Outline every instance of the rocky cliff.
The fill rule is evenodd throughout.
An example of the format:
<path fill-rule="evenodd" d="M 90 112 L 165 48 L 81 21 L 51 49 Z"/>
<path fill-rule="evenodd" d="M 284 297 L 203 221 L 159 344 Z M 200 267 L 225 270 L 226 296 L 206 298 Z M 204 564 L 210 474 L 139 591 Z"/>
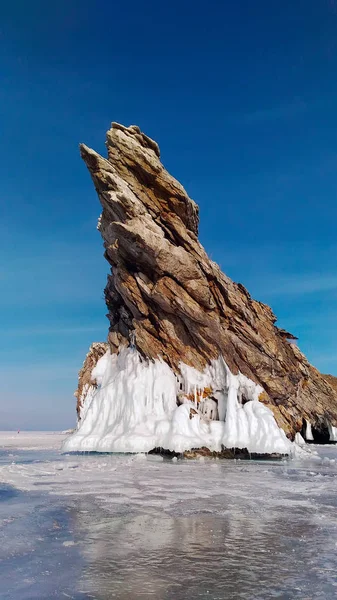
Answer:
<path fill-rule="evenodd" d="M 127 127 L 114 123 L 107 134 L 108 157 L 104 158 L 86 146 L 81 144 L 81 155 L 89 170 L 103 209 L 98 226 L 104 241 L 105 257 L 112 268 L 104 291 L 110 324 L 108 338 L 110 349 L 114 353 L 131 344 L 145 357 L 152 359 L 160 357 L 178 374 L 181 362 L 202 371 L 211 360 L 222 356 L 233 374 L 240 372 L 264 388 L 258 399 L 271 409 L 279 426 L 292 438 L 297 431 L 301 431 L 304 419 L 319 430 L 328 422 L 337 427 L 337 390 L 309 362 L 293 342 L 293 336 L 276 326 L 276 318 L 269 306 L 253 299 L 245 288 L 229 279 L 208 256 L 198 240 L 199 209 L 194 201 L 190 199 L 181 184 L 167 172 L 161 162 L 158 145 L 135 126 Z M 88 382 L 80 381 L 80 387 Z"/>

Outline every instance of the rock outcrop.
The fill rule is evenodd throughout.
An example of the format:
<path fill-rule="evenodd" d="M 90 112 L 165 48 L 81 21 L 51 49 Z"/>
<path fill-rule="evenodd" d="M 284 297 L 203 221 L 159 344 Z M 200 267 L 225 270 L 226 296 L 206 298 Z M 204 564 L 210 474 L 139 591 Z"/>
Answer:
<path fill-rule="evenodd" d="M 198 239 L 199 209 L 181 185 L 165 169 L 161 162 L 158 145 L 135 126 L 127 127 L 114 123 L 107 134 L 108 158 L 104 158 L 86 146 L 81 144 L 81 155 L 89 170 L 103 209 L 98 226 L 104 241 L 105 256 L 111 267 L 105 291 L 105 296 L 110 324 L 108 342 L 112 352 L 118 352 L 123 346 L 134 345 L 142 355 L 150 359 L 160 357 L 178 374 L 180 361 L 201 371 L 211 360 L 222 356 L 233 374 L 240 372 L 264 388 L 259 400 L 271 409 L 279 426 L 292 438 L 302 427 L 304 419 L 319 429 L 322 423 L 328 422 L 337 427 L 337 390 L 309 362 L 293 342 L 294 336 L 275 325 L 276 318 L 270 307 L 253 299 L 243 285 L 234 283 L 210 260 Z M 84 366 L 80 380 L 79 399 L 88 369 Z M 102 346 L 97 355 L 92 353 L 93 361 L 101 356 Z"/>

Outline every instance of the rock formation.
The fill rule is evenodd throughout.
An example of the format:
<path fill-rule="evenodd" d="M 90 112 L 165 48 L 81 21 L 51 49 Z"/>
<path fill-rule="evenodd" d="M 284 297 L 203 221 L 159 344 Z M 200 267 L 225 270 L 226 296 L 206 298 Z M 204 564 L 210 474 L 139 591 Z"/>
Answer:
<path fill-rule="evenodd" d="M 165 169 L 161 162 L 158 145 L 135 126 L 127 127 L 114 123 L 107 134 L 108 159 L 82 144 L 81 155 L 89 170 L 103 209 L 98 226 L 104 241 L 105 257 L 112 268 L 104 291 L 110 324 L 108 342 L 112 353 L 131 344 L 145 357 L 152 359 L 160 357 L 178 374 L 180 362 L 201 371 L 214 359 L 222 356 L 233 374 L 240 372 L 264 388 L 259 398 L 273 413 L 278 424 L 292 440 L 305 420 L 318 430 L 326 421 L 337 427 L 337 390 L 309 362 L 293 342 L 294 336 L 275 325 L 276 318 L 269 306 L 253 299 L 243 285 L 235 283 L 221 272 L 217 264 L 210 260 L 198 239 L 199 209 L 181 185 Z M 84 385 L 89 383 L 87 374 L 105 349 L 104 344 L 88 357 L 90 364 L 82 369 L 78 394 L 79 399 Z"/>
<path fill-rule="evenodd" d="M 333 376 L 329 374 L 323 374 L 323 378 L 328 382 L 333 389 L 337 392 L 337 377 Z"/>

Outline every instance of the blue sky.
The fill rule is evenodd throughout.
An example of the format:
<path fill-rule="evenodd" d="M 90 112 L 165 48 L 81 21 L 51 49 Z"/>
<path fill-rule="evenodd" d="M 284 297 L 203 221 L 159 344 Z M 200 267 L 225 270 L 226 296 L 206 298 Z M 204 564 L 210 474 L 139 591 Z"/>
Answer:
<path fill-rule="evenodd" d="M 0 294 L 0 428 L 58 429 L 74 426 L 76 375 L 91 342 L 105 339 L 107 330 L 103 290 L 108 270 L 96 225 L 100 209 L 89 175 L 79 157 L 78 142 L 84 142 L 103 153 L 105 133 L 111 121 L 138 125 L 160 144 L 164 164 L 182 183 L 201 208 L 200 239 L 210 254 L 233 279 L 243 283 L 256 298 L 272 305 L 281 325 L 298 335 L 300 347 L 320 370 L 337 374 L 336 312 L 337 288 L 337 202 L 337 3 L 333 0 L 257 0 L 215 1 L 127 2 L 59 0 L 55 2 L 13 0 L 0 8 L 1 76 L 0 99 L 1 145 Z"/>

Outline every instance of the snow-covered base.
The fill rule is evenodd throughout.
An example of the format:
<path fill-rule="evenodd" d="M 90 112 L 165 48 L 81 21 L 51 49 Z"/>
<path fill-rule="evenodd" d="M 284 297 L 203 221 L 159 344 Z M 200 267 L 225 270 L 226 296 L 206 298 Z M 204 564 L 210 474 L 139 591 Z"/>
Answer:
<path fill-rule="evenodd" d="M 98 362 L 92 373 L 92 379 L 97 381 L 98 387 L 94 394 L 91 386 L 84 401 L 78 428 L 64 443 L 63 451 L 132 452 L 148 452 L 158 447 L 178 453 L 204 446 L 213 451 L 221 451 L 221 447 L 232 448 L 246 448 L 250 453 L 269 454 L 291 454 L 293 445 L 278 426 L 271 411 L 257 400 L 263 389 L 241 374 L 233 375 L 222 358 L 214 361 L 201 373 L 184 364 L 180 365 L 181 376 L 179 380 L 167 364 L 159 359 L 154 362 L 143 360 L 135 349 L 129 348 L 121 351 L 118 355 L 107 353 Z M 197 404 L 198 391 L 212 387 L 212 395 L 218 402 L 208 399 Z M 219 420 L 207 418 L 214 413 L 214 404 L 217 408 Z M 177 396 L 182 403 L 177 407 Z M 191 395 L 195 397 L 195 402 L 191 401 Z"/>

